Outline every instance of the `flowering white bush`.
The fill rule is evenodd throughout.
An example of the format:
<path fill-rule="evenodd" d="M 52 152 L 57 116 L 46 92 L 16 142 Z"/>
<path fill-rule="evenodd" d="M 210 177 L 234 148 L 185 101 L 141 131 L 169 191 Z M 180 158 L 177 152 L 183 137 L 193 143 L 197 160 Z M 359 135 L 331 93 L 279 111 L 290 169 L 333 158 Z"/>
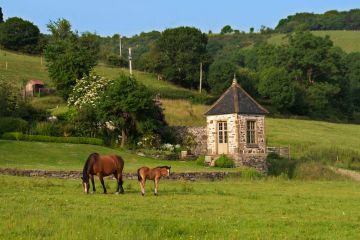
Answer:
<path fill-rule="evenodd" d="M 100 76 L 93 72 L 91 72 L 88 76 L 86 75 L 82 78 L 77 80 L 75 85 L 68 99 L 68 106 L 73 105 L 76 107 L 80 108 L 85 105 L 90 105 L 96 108 L 97 101 L 99 100 L 101 91 L 104 91 L 107 85 L 111 84 L 111 80 Z"/>
<path fill-rule="evenodd" d="M 169 143 L 166 143 L 162 145 L 161 149 L 170 151 L 174 151 L 175 148 L 174 145 L 173 145 Z"/>

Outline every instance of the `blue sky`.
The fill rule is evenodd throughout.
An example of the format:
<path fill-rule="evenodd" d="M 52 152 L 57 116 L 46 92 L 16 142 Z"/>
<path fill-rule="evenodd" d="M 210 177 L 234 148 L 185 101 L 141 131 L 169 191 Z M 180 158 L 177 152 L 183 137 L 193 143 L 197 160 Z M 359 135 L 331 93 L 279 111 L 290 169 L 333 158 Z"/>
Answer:
<path fill-rule="evenodd" d="M 117 33 L 128 36 L 153 30 L 161 31 L 165 29 L 180 26 L 194 26 L 205 32 L 209 31 L 218 32 L 225 25 L 229 24 L 235 29 L 248 31 L 251 26 L 258 30 L 262 24 L 274 28 L 280 19 L 297 12 L 310 12 L 321 13 L 328 10 L 348 10 L 354 8 L 360 8 L 360 0 L 252 0 L 248 1 L 224 0 L 181 0 L 175 1 L 167 0 L 73 0 L 0 0 L 0 6 L 3 10 L 4 18 L 17 16 L 30 21 L 37 25 L 42 32 L 47 32 L 46 25 L 50 20 L 55 20 L 59 18 L 65 18 L 70 21 L 74 29 L 80 32 L 90 31 L 105 36 Z"/>

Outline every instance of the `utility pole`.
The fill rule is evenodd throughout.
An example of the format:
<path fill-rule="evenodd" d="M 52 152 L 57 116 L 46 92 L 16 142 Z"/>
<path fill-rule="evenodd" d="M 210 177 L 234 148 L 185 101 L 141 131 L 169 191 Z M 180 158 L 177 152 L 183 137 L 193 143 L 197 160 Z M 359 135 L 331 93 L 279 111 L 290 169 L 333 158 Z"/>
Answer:
<path fill-rule="evenodd" d="M 121 36 L 119 33 L 119 53 L 120 59 L 122 56 L 122 47 Z"/>
<path fill-rule="evenodd" d="M 202 90 L 202 62 L 200 62 L 200 80 L 199 91 L 201 94 Z"/>
<path fill-rule="evenodd" d="M 128 55 L 129 63 L 129 67 L 130 75 L 132 75 L 132 61 L 131 52 L 131 48 L 129 48 L 129 57 Z"/>

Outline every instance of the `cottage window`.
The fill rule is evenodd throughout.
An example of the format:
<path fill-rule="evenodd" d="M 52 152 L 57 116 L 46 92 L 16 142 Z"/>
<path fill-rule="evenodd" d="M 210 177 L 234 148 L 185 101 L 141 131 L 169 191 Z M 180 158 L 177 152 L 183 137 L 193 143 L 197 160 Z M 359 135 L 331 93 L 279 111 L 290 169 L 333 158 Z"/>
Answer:
<path fill-rule="evenodd" d="M 218 143 L 227 143 L 228 134 L 227 131 L 227 122 L 218 122 Z"/>
<path fill-rule="evenodd" d="M 247 144 L 255 144 L 255 121 L 247 121 Z"/>

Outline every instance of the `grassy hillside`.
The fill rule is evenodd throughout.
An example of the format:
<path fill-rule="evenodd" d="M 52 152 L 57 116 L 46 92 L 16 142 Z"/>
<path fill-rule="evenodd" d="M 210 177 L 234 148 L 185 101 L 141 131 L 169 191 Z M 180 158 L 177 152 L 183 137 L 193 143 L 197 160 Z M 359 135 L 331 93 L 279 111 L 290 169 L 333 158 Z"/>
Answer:
<path fill-rule="evenodd" d="M 39 79 L 51 86 L 52 82 L 49 78 L 45 64 L 44 58 L 41 65 L 41 57 L 37 56 L 32 56 L 1 50 L 0 53 L 0 78 L 16 83 L 22 84 L 32 79 Z M 158 80 L 154 74 L 145 73 L 137 71 L 134 71 L 135 78 L 146 86 L 155 93 L 160 93 L 161 97 L 175 99 L 187 99 L 195 97 L 199 95 L 197 91 L 193 91 L 179 87 L 170 83 L 164 81 Z M 128 70 L 124 69 L 108 67 L 100 64 L 94 70 L 99 74 L 111 78 L 115 78 L 122 73 L 128 74 Z M 8 69 L 6 69 L 6 61 L 8 64 Z"/>
<path fill-rule="evenodd" d="M 333 41 L 335 46 L 337 46 L 341 48 L 346 52 L 359 52 L 360 50 L 360 31 L 311 31 L 314 35 L 323 37 L 327 35 L 329 35 L 331 40 Z M 282 44 L 286 43 L 285 34 L 275 34 L 270 38 L 269 37 L 268 42 L 272 44 Z"/>
<path fill-rule="evenodd" d="M 229 179 L 225 181 L 207 182 L 199 181 L 193 182 L 161 180 L 159 186 L 159 197 L 154 197 L 151 193 L 153 186 L 152 182 L 147 182 L 145 198 L 140 195 L 139 186 L 137 180 L 125 180 L 125 195 L 114 195 L 115 182 L 106 180 L 110 194 L 102 195 L 97 181 L 98 193 L 85 195 L 79 180 L 72 180 L 0 176 L 0 193 L 2 223 L 0 227 L 0 239 L 177 239 L 359 239 L 360 217 L 360 207 L 359 203 L 360 193 L 359 184 L 345 181 L 290 181 L 274 179 L 263 181 L 248 181 L 241 179 Z"/>
<path fill-rule="evenodd" d="M 51 85 L 45 65 L 45 60 L 41 65 L 41 58 L 36 56 L 31 56 L 23 54 L 20 54 L 8 51 L 0 50 L 0 78 L 16 83 L 25 83 L 29 80 L 33 79 L 37 79 L 41 80 L 50 85 Z M 8 68 L 6 71 L 6 61 L 8 64 Z"/>

